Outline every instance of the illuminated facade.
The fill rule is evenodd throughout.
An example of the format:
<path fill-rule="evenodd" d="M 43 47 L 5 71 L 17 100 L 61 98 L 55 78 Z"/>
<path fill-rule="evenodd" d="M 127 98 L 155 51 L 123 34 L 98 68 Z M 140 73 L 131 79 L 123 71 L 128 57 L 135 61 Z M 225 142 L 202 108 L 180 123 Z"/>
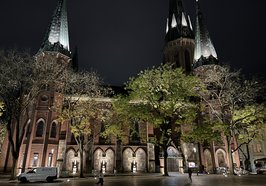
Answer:
<path fill-rule="evenodd" d="M 60 168 L 62 174 L 66 174 L 74 175 L 79 173 L 80 167 L 80 163 L 79 150 L 75 140 L 67 122 L 60 123 L 56 120 L 58 116 L 56 112 L 50 109 L 53 106 L 63 105 L 64 96 L 51 88 L 50 90 L 41 92 L 38 97 L 37 101 L 33 108 L 34 112 L 31 125 L 28 126 L 21 148 L 17 167 L 19 172 L 24 167 L 29 168 L 43 166 L 56 166 Z M 98 134 L 104 130 L 104 123 L 101 121 L 94 121 L 93 136 L 93 141 L 85 147 L 84 162 L 84 173 L 90 173 L 94 170 L 98 171 L 102 168 L 105 173 L 124 172 L 155 172 L 155 162 L 154 145 L 148 142 L 148 136 L 153 134 L 153 129 L 145 123 L 135 123 L 135 130 L 139 132 L 138 136 L 133 136 L 122 142 L 115 139 L 108 141 Z M 48 60 L 52 58 L 56 61 L 67 65 L 72 62 L 69 46 L 68 25 L 66 4 L 66 0 L 58 0 L 58 4 L 52 18 L 43 42 L 38 52 L 35 56 L 37 60 Z M 12 158 L 7 137 L 0 152 L 0 171 L 10 171 L 12 166 Z M 109 107 L 111 103 L 109 98 L 101 100 L 101 104 Z M 126 135 L 130 136 L 131 130 L 125 130 Z"/>
<path fill-rule="evenodd" d="M 189 17 L 186 13 L 182 4 L 182 0 L 170 0 L 170 6 L 169 15 L 167 20 L 167 24 L 165 40 L 166 42 L 164 50 L 164 62 L 172 64 L 176 67 L 182 67 L 186 73 L 192 73 L 202 78 L 207 73 L 215 73 L 215 71 L 219 69 L 218 58 L 213 44 L 211 40 L 210 35 L 204 22 L 204 17 L 199 4 L 198 0 L 196 2 L 196 19 L 195 30 L 193 31 L 192 25 Z M 175 161 L 172 160 L 172 156 L 169 156 L 168 167 L 171 167 L 171 164 L 175 164 L 179 167 L 195 167 L 199 168 L 199 171 L 215 172 L 216 167 L 230 167 L 228 154 L 225 141 L 221 144 L 217 144 L 210 142 L 204 145 L 202 144 L 185 143 L 181 141 L 174 144 L 170 147 L 177 153 Z M 233 154 L 234 161 L 239 167 L 239 162 L 238 151 Z M 162 160 L 160 166 L 164 165 Z M 206 112 L 211 113 L 207 109 Z"/>
<path fill-rule="evenodd" d="M 71 174 L 75 174 L 79 172 L 80 168 L 80 159 L 78 151 L 78 147 L 69 129 L 68 123 L 60 123 L 56 120 L 57 116 L 56 112 L 50 110 L 51 106 L 63 103 L 64 96 L 51 89 L 41 93 L 34 108 L 35 111 L 32 120 L 32 124 L 27 130 L 20 154 L 18 167 L 58 166 L 62 171 L 66 171 Z M 164 166 L 159 150 L 152 144 L 148 142 L 150 137 L 156 134 L 152 126 L 145 123 L 136 123 L 135 128 L 139 135 L 130 137 L 123 143 L 114 139 L 107 142 L 97 134 L 101 132 L 104 128 L 104 123 L 100 121 L 95 121 L 95 124 L 93 141 L 87 145 L 84 157 L 84 173 L 90 173 L 94 170 L 98 170 L 103 169 L 105 173 L 122 172 L 153 172 L 157 171 Z M 203 74 L 214 68 L 218 65 L 218 60 L 216 52 L 210 38 L 208 30 L 204 24 L 203 16 L 197 0 L 197 13 L 195 29 L 194 32 L 190 18 L 185 11 L 181 0 L 170 0 L 169 11 L 166 28 L 165 45 L 163 52 L 164 58 L 164 63 L 170 63 L 175 65 L 175 67 L 181 67 L 188 73 L 194 72 Z M 204 165 L 207 171 L 211 171 L 218 167 L 228 167 L 228 161 L 226 149 L 224 145 L 213 144 L 206 146 L 181 142 L 171 144 L 167 150 L 168 154 L 168 171 L 184 172 L 184 167 L 192 166 Z M 58 5 L 53 16 L 46 35 L 40 49 L 36 55 L 37 60 L 43 58 L 52 57 L 67 64 L 71 63 L 67 15 L 66 0 L 58 0 Z M 0 155 L 0 159 L 6 161 L 0 161 L 0 171 L 5 170 L 10 170 L 12 159 L 7 139 L 5 139 Z M 102 100 L 108 108 L 111 104 L 111 99 L 107 98 Z M 259 146 L 257 145 L 257 154 L 262 155 Z M 131 134 L 129 129 L 126 133 Z"/>

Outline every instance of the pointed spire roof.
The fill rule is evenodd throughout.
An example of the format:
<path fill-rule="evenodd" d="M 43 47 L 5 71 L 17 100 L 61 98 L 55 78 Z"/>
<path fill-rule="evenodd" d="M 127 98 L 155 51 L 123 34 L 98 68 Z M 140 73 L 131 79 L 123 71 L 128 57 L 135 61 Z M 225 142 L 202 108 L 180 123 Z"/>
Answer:
<path fill-rule="evenodd" d="M 44 51 L 53 51 L 62 53 L 68 56 L 70 56 L 69 36 L 68 31 L 67 9 L 66 4 L 66 0 L 58 0 L 58 4 L 55 10 L 49 26 L 48 29 L 47 33 L 41 46 L 39 51 L 43 52 Z"/>
<path fill-rule="evenodd" d="M 170 0 L 169 3 L 169 12 L 167 29 L 166 30 L 168 31 L 165 38 L 167 42 L 170 41 L 172 41 L 179 38 L 194 38 L 194 34 L 193 33 L 192 28 L 190 25 L 190 20 L 186 13 L 184 9 L 182 0 Z"/>
<path fill-rule="evenodd" d="M 212 42 L 208 31 L 207 28 L 204 23 L 204 18 L 202 13 L 200 9 L 199 1 L 197 0 L 196 1 L 196 18 L 195 37 L 195 42 L 194 61 L 195 61 L 194 66 L 195 67 L 203 65 L 212 64 L 217 64 L 218 62 L 216 51 Z"/>

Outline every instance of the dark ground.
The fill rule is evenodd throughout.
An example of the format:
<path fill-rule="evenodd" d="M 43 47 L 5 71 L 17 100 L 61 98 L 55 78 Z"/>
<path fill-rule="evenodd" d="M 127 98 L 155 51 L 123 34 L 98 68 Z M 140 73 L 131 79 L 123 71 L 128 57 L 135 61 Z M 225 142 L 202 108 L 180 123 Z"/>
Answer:
<path fill-rule="evenodd" d="M 165 177 L 158 174 L 148 174 L 136 176 L 123 175 L 104 177 L 104 186 L 191 186 L 251 186 L 266 186 L 266 175 L 257 175 L 235 176 L 231 176 L 225 177 L 222 175 L 201 175 L 197 176 L 193 174 L 192 177 L 192 184 L 189 180 L 187 174 L 176 174 L 172 173 L 169 177 Z M 34 186 L 36 185 L 43 186 L 93 186 L 98 181 L 92 177 L 88 177 L 86 178 L 69 178 L 59 179 L 52 183 L 41 182 L 29 183 L 25 183 L 23 184 L 17 181 L 10 181 L 6 178 L 4 179 L 0 179 L 0 186 L 22 185 L 25 186 Z"/>

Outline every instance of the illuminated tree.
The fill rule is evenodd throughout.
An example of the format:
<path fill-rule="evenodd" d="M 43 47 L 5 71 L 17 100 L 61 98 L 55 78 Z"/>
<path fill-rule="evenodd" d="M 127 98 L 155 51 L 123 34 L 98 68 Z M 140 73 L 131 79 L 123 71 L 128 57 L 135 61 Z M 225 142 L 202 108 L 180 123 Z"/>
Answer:
<path fill-rule="evenodd" d="M 256 140 L 260 141 L 263 139 L 263 135 L 266 128 L 265 120 L 266 118 L 266 109 L 265 104 L 261 104 L 255 103 L 253 104 L 244 106 L 235 111 L 233 116 L 232 119 L 235 125 L 235 133 L 237 140 L 237 146 L 233 149 L 232 153 L 238 150 L 242 153 L 245 159 L 244 164 L 245 162 L 245 169 L 251 171 L 250 162 L 250 158 L 249 145 L 252 141 Z M 246 150 L 243 149 L 245 146 Z"/>
<path fill-rule="evenodd" d="M 120 99 L 114 106 L 117 119 L 116 121 L 122 120 L 124 122 L 112 122 L 117 124 L 122 123 L 126 125 L 129 124 L 131 119 L 135 118 L 143 122 L 154 124 L 153 127 L 158 131 L 156 137 L 151 140 L 163 150 L 164 158 L 164 175 L 168 175 L 167 164 L 167 147 L 173 142 L 177 144 L 180 140 L 176 134 L 180 132 L 181 124 L 191 124 L 195 117 L 195 113 L 196 105 L 193 98 L 197 96 L 196 86 L 200 87 L 200 83 L 196 77 L 184 74 L 181 69 L 175 69 L 168 65 L 164 65 L 157 68 L 154 68 L 140 72 L 136 78 L 131 78 L 129 82 L 127 83 L 126 88 L 128 91 L 129 97 Z M 113 131 L 121 131 L 121 126 L 113 125 L 112 126 Z"/>
<path fill-rule="evenodd" d="M 32 75 L 34 60 L 27 52 L 20 53 L 16 51 L 0 51 L 0 95 L 1 99 L 4 103 L 6 111 L 2 117 L 3 121 L 7 124 L 8 137 L 11 148 L 11 151 L 13 159 L 13 166 L 11 178 L 15 179 L 16 170 L 19 153 L 22 142 L 25 132 L 25 130 L 29 123 L 30 114 L 29 107 L 32 103 L 37 91 L 37 87 L 34 86 L 34 81 Z"/>
<path fill-rule="evenodd" d="M 262 116 L 254 114 L 254 111 L 250 110 L 250 108 L 254 108 L 255 105 L 259 96 L 259 91 L 262 87 L 257 81 L 249 80 L 251 81 L 246 80 L 241 76 L 239 71 L 231 71 L 229 67 L 214 66 L 214 65 L 207 68 L 197 68 L 195 74 L 199 76 L 206 86 L 208 91 L 204 92 L 199 91 L 201 96 L 203 105 L 207 105 L 209 110 L 208 113 L 211 121 L 214 125 L 212 129 L 221 133 L 225 140 L 229 159 L 229 165 L 231 173 L 233 173 L 233 169 L 232 152 L 238 148 L 237 144 L 235 144 L 235 139 L 237 139 L 237 133 L 240 139 L 242 135 L 248 131 L 247 128 L 251 128 L 256 129 L 254 130 L 249 130 L 249 139 L 251 139 L 251 136 L 255 137 L 253 132 L 260 126 Z M 234 146 L 230 145 L 234 143 Z"/>
<path fill-rule="evenodd" d="M 6 124 L 13 162 L 11 179 L 16 179 L 16 169 L 20 150 L 26 130 L 32 122 L 30 118 L 32 118 L 34 106 L 38 96 L 41 91 L 56 91 L 65 95 L 73 93 L 73 91 L 78 91 L 82 93 L 89 86 L 90 90 L 94 90 L 95 85 L 93 80 L 99 78 L 92 73 L 80 72 L 74 72 L 70 66 L 69 61 L 63 60 L 61 55 L 56 56 L 43 53 L 33 57 L 27 52 L 9 51 L 0 51 L 0 98 L 4 103 L 6 111 L 2 117 Z M 75 81 L 80 81 L 80 87 L 74 86 Z M 91 82 L 90 86 L 87 82 Z"/>
<path fill-rule="evenodd" d="M 64 86 L 65 90 L 68 94 L 64 99 L 64 104 L 62 109 L 58 110 L 59 116 L 59 120 L 62 122 L 68 122 L 72 133 L 78 146 L 79 153 L 80 157 L 80 177 L 84 177 L 83 173 L 83 169 L 84 151 L 87 144 L 93 140 L 93 128 L 96 120 L 101 119 L 103 114 L 102 109 L 104 107 L 101 102 L 96 100 L 101 98 L 109 92 L 109 89 L 105 88 L 101 86 L 101 81 L 98 75 L 92 72 L 90 73 L 74 73 L 71 77 L 71 81 L 66 82 Z"/>
<path fill-rule="evenodd" d="M 2 120 L 1 116 L 3 115 L 4 111 L 5 111 L 3 102 L 0 101 L 0 150 L 1 152 L 2 145 L 4 140 L 6 136 L 6 127 L 3 121 Z"/>

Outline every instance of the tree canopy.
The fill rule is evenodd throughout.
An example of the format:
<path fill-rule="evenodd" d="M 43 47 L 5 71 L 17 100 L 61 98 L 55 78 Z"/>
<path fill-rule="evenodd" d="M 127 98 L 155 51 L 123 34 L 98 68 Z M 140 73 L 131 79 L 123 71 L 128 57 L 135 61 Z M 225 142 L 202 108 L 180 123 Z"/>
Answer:
<path fill-rule="evenodd" d="M 152 124 L 154 128 L 158 130 L 158 131 L 152 141 L 154 143 L 162 148 L 164 152 L 165 164 L 165 175 L 168 175 L 166 157 L 167 159 L 167 147 L 172 143 L 178 145 L 180 141 L 180 136 L 176 137 L 178 132 L 180 135 L 181 125 L 192 124 L 195 118 L 197 105 L 195 97 L 197 97 L 197 90 L 201 85 L 200 81 L 195 76 L 187 75 L 180 69 L 174 68 L 169 63 L 155 68 L 149 69 L 142 71 L 134 78 L 130 78 L 129 82 L 125 85 L 129 95 L 127 96 L 120 96 L 117 101 L 114 102 L 113 107 L 115 116 L 112 123 L 117 123 L 119 127 L 112 125 L 111 130 L 121 132 L 122 125 L 130 125 L 130 120 L 135 119 Z"/>
<path fill-rule="evenodd" d="M 208 116 L 213 125 L 212 129 L 221 133 L 225 137 L 227 150 L 230 162 L 231 172 L 233 167 L 232 154 L 231 152 L 235 152 L 241 145 L 241 141 L 243 141 L 244 134 L 247 141 L 252 141 L 255 137 L 260 135 L 258 133 L 263 124 L 263 118 L 265 118 L 265 107 L 264 103 L 259 103 L 258 101 L 261 96 L 260 93 L 263 88 L 262 84 L 255 80 L 248 80 L 243 77 L 239 71 L 233 71 L 227 66 L 211 65 L 207 67 L 199 67 L 194 73 L 201 78 L 207 89 L 205 92 L 200 92 L 202 104 L 209 106 L 203 111 L 208 113 Z M 238 138 L 238 145 L 233 141 Z"/>
<path fill-rule="evenodd" d="M 60 54 L 52 53 L 39 53 L 35 56 L 31 56 L 28 52 L 21 52 L 14 50 L 7 51 L 0 51 L 0 98 L 4 103 L 6 111 L 3 116 L 7 124 L 7 128 L 9 141 L 13 158 L 13 167 L 12 178 L 15 179 L 17 163 L 21 145 L 27 128 L 32 123 L 31 119 L 34 113 L 33 110 L 35 104 L 38 96 L 42 91 L 54 91 L 66 95 L 70 95 L 74 96 L 78 94 L 82 94 L 92 96 L 98 95 L 100 91 L 97 87 L 100 78 L 93 72 L 75 72 L 71 67 L 70 58 Z M 57 103 L 55 106 L 59 106 Z"/>

